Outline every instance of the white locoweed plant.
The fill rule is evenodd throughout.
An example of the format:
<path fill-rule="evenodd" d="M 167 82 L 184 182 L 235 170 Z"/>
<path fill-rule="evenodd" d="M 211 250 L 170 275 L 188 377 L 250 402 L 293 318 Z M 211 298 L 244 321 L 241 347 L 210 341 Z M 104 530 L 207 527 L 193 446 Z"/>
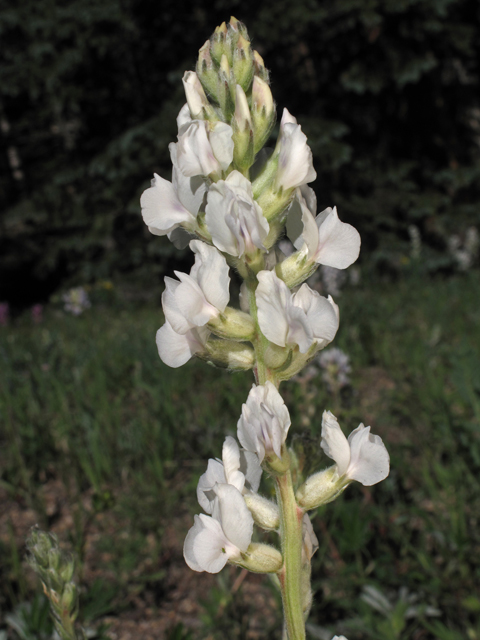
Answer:
<path fill-rule="evenodd" d="M 227 436 L 220 459 L 211 459 L 198 484 L 197 495 L 205 514 L 198 515 L 184 542 L 185 562 L 195 571 L 217 573 L 229 562 L 254 572 L 276 574 L 281 588 L 285 622 L 284 635 L 290 640 L 305 640 L 305 623 L 311 606 L 310 563 L 318 543 L 307 512 L 335 499 L 354 480 L 368 487 L 384 479 L 389 474 L 389 456 L 381 439 L 361 424 L 346 438 L 334 415 L 327 411 L 323 413 L 321 446 L 334 465 L 311 476 L 295 492 L 291 472 L 291 457 L 285 443 L 291 423 L 288 410 L 278 390 L 280 383 L 292 378 L 334 339 L 339 323 L 339 310 L 332 297 L 325 298 L 304 283 L 320 265 L 346 270 L 358 258 L 361 238 L 354 227 L 340 220 L 336 208 L 328 208 L 317 214 L 315 193 L 308 185 L 316 176 L 307 139 L 296 119 L 284 108 L 275 148 L 264 148 L 276 120 L 276 110 L 264 61 L 251 47 L 245 26 L 234 18 L 222 24 L 200 50 L 195 72 L 187 71 L 183 79 L 187 102 L 178 115 L 178 141 L 169 145 L 173 167 L 172 182 L 157 175 L 141 197 L 142 217 L 153 235 L 166 235 L 179 248 L 190 246 L 196 260 L 189 274 L 175 271 L 176 279 L 166 277 L 162 303 L 166 321 L 155 336 L 161 360 L 172 368 L 180 367 L 194 356 L 232 371 L 252 369 L 256 380 L 243 406 L 237 427 L 238 441 Z M 279 533 L 279 547 L 252 542 L 254 526 Z M 243 278 L 238 308 L 231 306 L 229 288 L 231 267 Z M 258 494 L 262 470 L 269 475 L 276 487 L 276 503 Z M 276 245 L 286 232 L 296 251 L 286 258 Z"/>

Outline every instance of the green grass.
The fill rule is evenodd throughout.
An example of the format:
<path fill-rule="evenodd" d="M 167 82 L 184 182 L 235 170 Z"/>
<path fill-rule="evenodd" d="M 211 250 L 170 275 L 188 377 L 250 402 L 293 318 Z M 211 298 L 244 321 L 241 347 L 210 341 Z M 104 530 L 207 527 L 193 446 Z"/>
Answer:
<path fill-rule="evenodd" d="M 301 467 L 317 469 L 328 464 L 319 447 L 321 412 L 331 408 L 347 434 L 363 420 L 384 439 L 391 456 L 391 475 L 375 488 L 351 487 L 336 501 L 318 511 L 313 521 L 321 546 L 314 559 L 313 584 L 317 593 L 310 620 L 312 638 L 344 633 L 350 640 L 371 639 L 430 640 L 480 639 L 480 400 L 480 306 L 478 302 L 478 271 L 446 280 L 406 280 L 393 283 L 369 283 L 340 296 L 341 328 L 334 343 L 352 357 L 352 388 L 336 397 L 330 396 L 319 376 L 308 383 L 287 383 L 282 389 L 291 413 L 293 441 Z M 164 533 L 170 519 L 195 512 L 195 484 L 209 457 L 219 456 L 225 434 L 235 435 L 237 420 L 253 379 L 250 373 L 232 375 L 195 361 L 175 371 L 160 363 L 153 338 L 162 320 L 159 309 L 149 306 L 127 308 L 126 304 L 94 307 L 76 319 L 51 308 L 40 326 L 33 326 L 26 316 L 0 331 L 0 409 L 3 423 L 0 438 L 0 481 L 4 491 L 24 508 L 32 508 L 44 528 L 56 524 L 42 489 L 53 479 L 61 483 L 72 514 L 72 525 L 65 537 L 88 566 L 87 534 L 96 526 L 96 550 L 107 557 L 98 568 L 112 595 L 98 610 L 115 613 L 129 607 L 127 594 L 149 597 L 165 578 Z M 30 595 L 22 575 L 21 548 L 12 520 L 10 542 L 2 543 L 0 607 L 8 612 Z M 171 638 L 216 638 L 214 627 L 226 624 L 210 615 L 229 588 L 224 579 L 211 595 L 206 594 L 202 631 L 173 627 Z M 245 621 L 234 606 L 226 606 L 231 637 L 243 638 Z M 365 587 L 378 589 L 390 603 L 383 607 L 365 602 Z M 123 534 L 115 536 L 101 528 L 105 518 L 114 518 Z"/>

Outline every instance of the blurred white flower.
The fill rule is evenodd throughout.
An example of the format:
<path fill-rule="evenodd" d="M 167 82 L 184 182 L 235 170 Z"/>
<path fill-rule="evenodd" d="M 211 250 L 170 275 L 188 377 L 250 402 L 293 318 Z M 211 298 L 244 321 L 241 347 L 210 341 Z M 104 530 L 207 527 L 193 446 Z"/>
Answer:
<path fill-rule="evenodd" d="M 85 310 L 91 307 L 91 303 L 88 297 L 87 293 L 83 287 L 78 287 L 70 289 L 70 290 L 62 295 L 62 298 L 64 302 L 64 310 L 76 316 L 80 315 Z"/>
<path fill-rule="evenodd" d="M 317 359 L 318 364 L 323 371 L 322 378 L 328 386 L 330 390 L 337 390 L 344 387 L 350 383 L 348 375 L 351 371 L 349 356 L 338 348 L 332 347 L 321 352 Z"/>

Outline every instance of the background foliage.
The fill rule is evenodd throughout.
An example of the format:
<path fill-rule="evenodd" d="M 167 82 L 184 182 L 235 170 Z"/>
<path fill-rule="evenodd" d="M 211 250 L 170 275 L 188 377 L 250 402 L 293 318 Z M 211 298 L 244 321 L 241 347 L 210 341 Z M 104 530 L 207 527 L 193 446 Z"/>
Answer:
<path fill-rule="evenodd" d="M 342 218 L 358 226 L 371 263 L 397 272 L 409 240 L 408 225 L 417 225 L 424 242 L 426 268 L 434 271 L 452 266 L 445 252 L 448 236 L 480 223 L 479 192 L 480 80 L 480 7 L 477 0 L 284 0 L 262 2 L 165 0 L 160 3 L 143 0 L 27 0 L 17 3 L 0 0 L 0 134 L 4 151 L 0 155 L 0 271 L 0 298 L 21 305 L 42 300 L 64 282 L 75 284 L 131 272 L 150 282 L 166 270 L 171 253 L 170 244 L 148 237 L 139 214 L 139 197 L 154 171 L 169 177 L 168 143 L 176 138 L 175 117 L 183 101 L 181 78 L 185 69 L 193 69 L 197 51 L 215 27 L 232 13 L 246 23 L 254 43 L 271 70 L 272 89 L 280 110 L 285 106 L 299 119 L 310 140 L 319 177 L 315 184 L 320 206 L 338 205 Z"/>

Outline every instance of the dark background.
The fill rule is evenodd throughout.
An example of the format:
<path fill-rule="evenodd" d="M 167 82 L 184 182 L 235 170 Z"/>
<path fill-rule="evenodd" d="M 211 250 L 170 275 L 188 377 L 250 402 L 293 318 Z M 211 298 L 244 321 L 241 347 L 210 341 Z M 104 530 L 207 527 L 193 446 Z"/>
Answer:
<path fill-rule="evenodd" d="M 309 138 L 319 179 L 314 184 L 321 207 L 337 204 L 341 218 L 357 226 L 363 238 L 363 266 L 396 276 L 410 244 L 409 225 L 417 226 L 423 243 L 422 269 L 435 273 L 447 272 L 454 267 L 447 249 L 450 234 L 464 234 L 469 225 L 480 225 L 480 93 L 479 89 L 480 5 L 476 0 L 280 0 L 263 2 L 152 0 L 0 0 L 0 298 L 19 308 L 45 299 L 60 287 L 88 283 L 101 278 L 135 278 L 146 288 L 157 282 L 178 255 L 168 241 L 149 236 L 140 217 L 139 197 L 155 171 L 168 178 L 171 170 L 167 146 L 176 136 L 175 117 L 184 100 L 181 78 L 185 70 L 194 68 L 197 52 L 216 26 L 232 14 L 246 23 L 253 43 L 271 71 L 272 89 L 280 115 L 284 105 L 297 117 Z"/>

